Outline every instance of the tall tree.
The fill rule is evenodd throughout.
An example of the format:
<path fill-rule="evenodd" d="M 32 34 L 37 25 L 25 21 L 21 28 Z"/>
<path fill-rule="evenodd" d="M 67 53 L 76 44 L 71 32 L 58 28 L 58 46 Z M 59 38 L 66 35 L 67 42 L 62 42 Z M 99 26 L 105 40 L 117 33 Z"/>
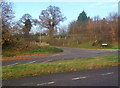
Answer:
<path fill-rule="evenodd" d="M 24 37 L 26 37 L 27 38 L 31 29 L 32 25 L 32 16 L 29 14 L 24 14 L 20 20 L 20 23 L 21 21 L 24 25 L 23 27 Z"/>
<path fill-rule="evenodd" d="M 58 24 L 59 25 L 60 22 L 65 20 L 65 18 L 62 14 L 59 7 L 53 6 L 50 5 L 46 10 L 42 10 L 42 11 L 39 17 L 41 26 L 44 28 L 50 29 L 49 30 L 49 35 L 52 36 L 55 30 L 55 28 Z"/>
<path fill-rule="evenodd" d="M 3 2 L 0 3 L 1 11 L 2 15 L 1 13 L 2 23 L 2 27 L 8 26 L 6 27 L 8 27 L 12 20 L 15 16 L 14 17 L 13 6 L 12 8 L 13 4 L 14 3 L 8 2 L 3 1 Z"/>
<path fill-rule="evenodd" d="M 10 31 L 11 27 L 10 25 L 12 22 L 13 17 L 14 18 L 13 6 L 12 8 L 13 4 L 14 3 L 3 1 L 0 3 L 1 10 L 1 14 L 0 19 L 2 19 L 2 25 L 1 23 L 2 31 L 2 44 L 4 48 L 4 45 L 7 45 L 11 40 L 11 36 Z"/>
<path fill-rule="evenodd" d="M 79 33 L 78 30 L 80 30 L 79 24 L 75 21 L 73 21 L 69 23 L 68 28 L 68 33 L 71 34 L 75 34 Z"/>
<path fill-rule="evenodd" d="M 108 22 L 110 29 L 109 34 L 110 32 L 110 36 L 112 40 L 112 41 L 116 41 L 118 36 L 118 17 L 119 17 L 117 13 L 110 13 L 108 17 Z"/>
<path fill-rule="evenodd" d="M 81 24 L 85 24 L 90 18 L 89 16 L 88 18 L 85 12 L 86 11 L 81 11 L 83 12 L 79 14 L 77 21 L 81 23 Z"/>

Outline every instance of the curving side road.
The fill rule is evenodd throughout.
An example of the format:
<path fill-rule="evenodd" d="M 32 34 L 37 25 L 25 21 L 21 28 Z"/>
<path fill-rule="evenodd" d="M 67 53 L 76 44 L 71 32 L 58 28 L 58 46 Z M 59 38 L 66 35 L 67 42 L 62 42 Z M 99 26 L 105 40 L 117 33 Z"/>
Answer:
<path fill-rule="evenodd" d="M 101 56 L 110 55 L 116 55 L 118 54 L 118 50 L 116 49 L 104 49 L 106 50 L 100 49 L 86 49 L 72 48 L 61 48 L 65 51 L 60 53 L 55 54 L 41 55 L 33 56 L 32 55 L 33 59 L 29 59 L 17 60 L 6 61 L 2 61 L 2 66 L 9 66 L 13 65 L 26 64 L 39 63 L 54 62 L 52 61 L 64 60 L 77 59 L 81 59 L 91 57 Z M 27 56 L 26 58 L 28 58 Z M 35 57 L 37 58 L 34 58 Z"/>

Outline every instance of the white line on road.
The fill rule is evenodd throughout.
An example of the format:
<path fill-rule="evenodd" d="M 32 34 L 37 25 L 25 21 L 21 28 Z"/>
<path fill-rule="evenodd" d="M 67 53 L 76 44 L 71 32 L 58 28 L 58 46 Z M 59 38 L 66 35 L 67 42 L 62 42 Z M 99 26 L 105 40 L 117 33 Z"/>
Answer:
<path fill-rule="evenodd" d="M 42 84 L 37 84 L 37 86 L 46 85 L 48 83 L 40 83 Z"/>
<path fill-rule="evenodd" d="M 55 83 L 56 82 L 47 82 L 49 83 L 45 83 L 37 84 L 37 86 L 45 85 L 49 84 L 48 85 Z"/>
<path fill-rule="evenodd" d="M 35 62 L 37 61 L 32 61 L 25 64 L 30 64 Z"/>
<path fill-rule="evenodd" d="M 88 78 L 86 77 L 75 77 L 77 78 L 72 78 L 72 80 L 76 80 Z"/>
<path fill-rule="evenodd" d="M 42 63 L 45 63 L 51 61 L 53 60 L 45 60 L 47 61 L 43 61 Z"/>
<path fill-rule="evenodd" d="M 109 75 L 114 73 L 115 72 L 111 72 L 102 74 L 100 75 Z"/>
<path fill-rule="evenodd" d="M 11 66 L 19 64 L 17 63 L 15 63 L 13 64 L 8 65 L 6 66 Z"/>
<path fill-rule="evenodd" d="M 56 82 L 48 82 L 48 84 L 52 84 Z"/>

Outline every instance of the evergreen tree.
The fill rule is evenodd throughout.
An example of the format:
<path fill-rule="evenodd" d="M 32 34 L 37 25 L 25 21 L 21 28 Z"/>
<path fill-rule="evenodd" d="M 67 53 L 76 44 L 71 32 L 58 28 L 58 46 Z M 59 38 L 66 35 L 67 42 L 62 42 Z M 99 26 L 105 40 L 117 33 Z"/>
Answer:
<path fill-rule="evenodd" d="M 27 13 L 28 14 L 24 14 L 20 20 L 20 22 L 24 24 L 23 29 L 24 33 L 24 37 L 27 38 L 28 38 L 30 30 L 31 30 L 32 24 L 32 16 L 31 15 Z"/>
<path fill-rule="evenodd" d="M 82 24 L 85 24 L 90 18 L 89 16 L 88 18 L 85 12 L 86 11 L 81 11 L 83 12 L 79 14 L 77 21 L 78 22 Z"/>

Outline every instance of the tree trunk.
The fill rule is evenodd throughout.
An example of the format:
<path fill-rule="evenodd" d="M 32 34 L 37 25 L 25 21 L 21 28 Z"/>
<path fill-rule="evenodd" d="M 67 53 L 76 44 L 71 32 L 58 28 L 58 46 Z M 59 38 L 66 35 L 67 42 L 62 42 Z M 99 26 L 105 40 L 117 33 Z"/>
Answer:
<path fill-rule="evenodd" d="M 49 36 L 53 36 L 54 32 L 54 27 L 50 27 L 49 30 Z"/>

